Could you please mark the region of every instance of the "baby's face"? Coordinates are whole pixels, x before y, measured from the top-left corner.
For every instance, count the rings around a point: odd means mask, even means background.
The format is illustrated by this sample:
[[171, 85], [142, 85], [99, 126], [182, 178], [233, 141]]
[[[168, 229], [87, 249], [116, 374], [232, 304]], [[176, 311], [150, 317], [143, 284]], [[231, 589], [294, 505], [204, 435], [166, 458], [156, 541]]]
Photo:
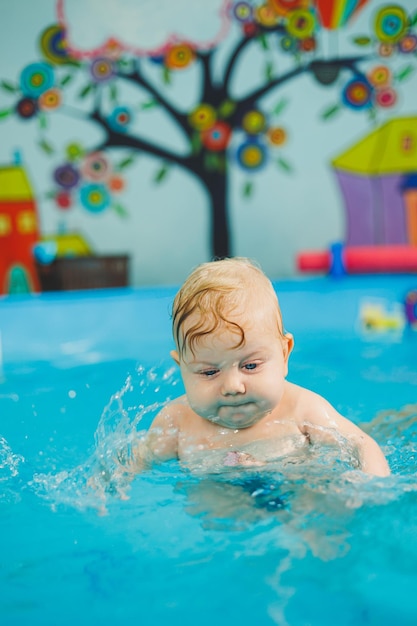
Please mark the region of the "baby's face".
[[182, 376], [190, 406], [198, 415], [212, 422], [231, 429], [241, 429], [253, 426], [276, 407], [282, 398], [289, 354], [292, 348], [292, 338], [289, 334], [283, 339], [278, 333], [275, 323], [262, 315], [248, 322], [238, 317], [230, 320], [236, 322], [243, 328], [245, 335], [244, 345], [236, 347], [241, 337], [229, 327], [223, 327], [199, 340], [194, 346], [194, 353], [187, 347], [179, 362]]

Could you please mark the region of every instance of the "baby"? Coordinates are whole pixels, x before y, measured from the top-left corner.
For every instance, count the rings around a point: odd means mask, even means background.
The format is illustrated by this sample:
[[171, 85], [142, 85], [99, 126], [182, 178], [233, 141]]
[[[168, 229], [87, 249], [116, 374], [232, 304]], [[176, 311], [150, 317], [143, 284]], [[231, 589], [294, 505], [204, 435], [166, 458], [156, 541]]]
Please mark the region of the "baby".
[[176, 348], [170, 354], [179, 366], [186, 393], [165, 406], [156, 417], [145, 437], [135, 450], [135, 457], [139, 467], [150, 462], [178, 459], [185, 465], [191, 465], [197, 456], [210, 456], [223, 466], [257, 466], [288, 455], [306, 453], [311, 444], [349, 445], [354, 451], [361, 471], [377, 476], [388, 476], [390, 471], [386, 459], [376, 442], [359, 428], [341, 415], [322, 397], [311, 391], [287, 381], [288, 360], [294, 344], [292, 335], [284, 331], [279, 303], [271, 282], [257, 266], [246, 258], [230, 258], [200, 265], [189, 276], [175, 297], [172, 314], [173, 332]]

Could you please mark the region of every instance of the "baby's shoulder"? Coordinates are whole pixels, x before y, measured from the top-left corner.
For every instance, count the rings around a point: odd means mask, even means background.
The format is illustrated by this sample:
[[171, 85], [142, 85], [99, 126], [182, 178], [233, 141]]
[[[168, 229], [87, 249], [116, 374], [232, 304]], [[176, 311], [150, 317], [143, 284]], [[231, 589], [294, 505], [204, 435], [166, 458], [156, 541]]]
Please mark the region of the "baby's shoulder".
[[191, 411], [191, 409], [188, 403], [186, 396], [182, 395], [168, 402], [159, 412], [155, 420], [160, 423], [171, 423], [171, 425], [176, 424], [185, 416]]
[[293, 383], [287, 382], [287, 396], [291, 412], [297, 422], [303, 422], [307, 419], [313, 421], [315, 416], [321, 415], [324, 411], [328, 410], [330, 406], [326, 399], [317, 393], [311, 390]]

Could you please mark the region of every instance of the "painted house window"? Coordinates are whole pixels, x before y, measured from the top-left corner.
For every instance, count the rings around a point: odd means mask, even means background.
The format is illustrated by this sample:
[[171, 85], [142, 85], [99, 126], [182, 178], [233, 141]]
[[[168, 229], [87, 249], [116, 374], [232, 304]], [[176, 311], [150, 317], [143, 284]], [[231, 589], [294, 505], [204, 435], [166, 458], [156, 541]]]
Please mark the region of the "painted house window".
[[11, 231], [11, 220], [9, 215], [0, 213], [0, 237], [3, 236], [7, 236]]
[[402, 136], [402, 143], [401, 147], [404, 152], [413, 152], [414, 148], [414, 138], [412, 134], [408, 133]]
[[17, 227], [18, 231], [22, 234], [26, 234], [33, 233], [37, 228], [37, 223], [35, 213], [32, 211], [21, 211], [17, 217]]

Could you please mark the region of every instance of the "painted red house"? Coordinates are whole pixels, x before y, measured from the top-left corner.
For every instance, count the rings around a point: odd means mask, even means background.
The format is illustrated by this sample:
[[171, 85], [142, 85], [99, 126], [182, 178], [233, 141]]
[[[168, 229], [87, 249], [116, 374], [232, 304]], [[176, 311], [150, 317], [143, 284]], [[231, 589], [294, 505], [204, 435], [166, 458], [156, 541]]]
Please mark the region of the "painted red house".
[[24, 169], [20, 164], [0, 168], [0, 293], [21, 293], [39, 290], [39, 283], [34, 263], [32, 250], [35, 243], [40, 240], [39, 224], [36, 204], [31, 187]]

